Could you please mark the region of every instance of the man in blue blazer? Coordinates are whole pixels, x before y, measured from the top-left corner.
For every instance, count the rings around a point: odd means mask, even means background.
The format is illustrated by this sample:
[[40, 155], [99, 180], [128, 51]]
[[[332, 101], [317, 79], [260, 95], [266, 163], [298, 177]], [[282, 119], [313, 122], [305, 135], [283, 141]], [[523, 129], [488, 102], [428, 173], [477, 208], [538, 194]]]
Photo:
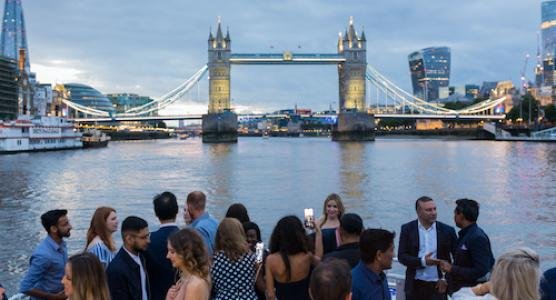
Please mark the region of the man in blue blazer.
[[424, 196], [417, 199], [415, 206], [418, 219], [402, 225], [399, 243], [398, 254], [399, 261], [407, 267], [406, 272], [405, 291], [406, 299], [411, 300], [438, 300], [447, 298], [447, 282], [438, 267], [439, 260], [445, 260], [450, 262], [457, 243], [457, 237], [454, 228], [441, 222], [437, 221], [437, 212], [435, 202], [429, 197]]
[[180, 229], [176, 224], [176, 219], [178, 212], [178, 206], [176, 196], [170, 192], [164, 192], [154, 197], [153, 202], [155, 214], [161, 223], [160, 228], [156, 231], [151, 233], [151, 242], [146, 252], [147, 262], [147, 268], [150, 280], [151, 292], [152, 300], [164, 300], [169, 289], [175, 283], [176, 271], [172, 266], [170, 261], [166, 258], [167, 254], [167, 241], [169, 236]]
[[457, 247], [455, 251], [453, 264], [446, 261], [439, 262], [441, 269], [448, 274], [449, 292], [451, 294], [463, 287], [471, 287], [477, 284], [488, 280], [488, 275], [494, 265], [495, 261], [491, 248], [490, 240], [486, 234], [476, 223], [479, 215], [479, 205], [476, 201], [469, 199], [458, 199], [456, 202], [456, 207], [454, 211], [454, 220], [457, 227], [461, 229], [458, 233], [459, 237]]
[[106, 271], [108, 284], [111, 296], [111, 299], [124, 300], [150, 300], [149, 278], [146, 269], [146, 264], [143, 255], [150, 241], [150, 235], [147, 222], [139, 217], [131, 216], [123, 220], [121, 229], [123, 241], [123, 246], [108, 266]]

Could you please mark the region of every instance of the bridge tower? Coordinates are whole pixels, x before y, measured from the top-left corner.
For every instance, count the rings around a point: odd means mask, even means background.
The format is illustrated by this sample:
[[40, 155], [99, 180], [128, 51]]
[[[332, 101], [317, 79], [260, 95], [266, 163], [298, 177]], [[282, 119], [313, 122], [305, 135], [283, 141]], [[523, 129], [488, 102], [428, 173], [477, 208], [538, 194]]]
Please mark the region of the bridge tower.
[[340, 32], [338, 40], [338, 54], [345, 58], [346, 61], [338, 64], [339, 92], [339, 105], [338, 120], [333, 130], [332, 139], [339, 141], [359, 141], [374, 140], [374, 117], [367, 113], [366, 103], [365, 99], [366, 93], [366, 70], [367, 66], [366, 53], [366, 38], [363, 30], [359, 36], [355, 30], [352, 17], [350, 17], [349, 24], [344, 36]]
[[208, 114], [202, 116], [203, 142], [207, 143], [222, 142], [237, 142], [237, 115], [231, 111], [230, 100], [230, 70], [231, 42], [228, 30], [224, 38], [222, 31], [220, 18], [217, 25], [216, 37], [214, 37], [211, 30], [209, 35], [208, 44], [208, 60], [209, 82], [209, 101]]

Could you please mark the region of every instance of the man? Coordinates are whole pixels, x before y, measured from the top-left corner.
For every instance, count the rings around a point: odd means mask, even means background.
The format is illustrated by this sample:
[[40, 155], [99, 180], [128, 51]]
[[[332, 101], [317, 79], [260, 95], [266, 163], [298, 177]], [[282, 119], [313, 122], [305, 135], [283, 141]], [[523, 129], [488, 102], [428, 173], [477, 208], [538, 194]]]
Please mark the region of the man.
[[340, 225], [339, 229], [341, 245], [333, 251], [325, 255], [323, 259], [325, 261], [336, 258], [344, 260], [349, 264], [350, 268], [354, 268], [359, 262], [360, 258], [359, 241], [361, 233], [363, 229], [363, 223], [361, 218], [359, 215], [352, 213], [345, 213], [340, 219]]
[[167, 254], [167, 239], [172, 233], [179, 230], [176, 224], [176, 217], [178, 213], [178, 207], [177, 200], [174, 194], [170, 192], [164, 192], [154, 197], [153, 202], [155, 214], [161, 223], [159, 230], [151, 233], [150, 238], [150, 243], [145, 254], [147, 258], [147, 269], [150, 280], [151, 294], [153, 300], [165, 300], [167, 292], [174, 282], [176, 271], [172, 266], [170, 261], [166, 258]]
[[108, 266], [106, 273], [111, 296], [111, 299], [126, 300], [149, 300], [149, 283], [144, 260], [141, 253], [146, 250], [150, 241], [150, 236], [147, 221], [135, 216], [130, 216], [125, 219], [122, 224], [121, 231], [123, 242], [123, 246]]
[[451, 257], [457, 245], [457, 237], [454, 228], [441, 222], [437, 222], [437, 211], [435, 203], [431, 198], [424, 196], [416, 200], [415, 205], [417, 215], [417, 219], [402, 225], [399, 243], [398, 254], [398, 258], [401, 263], [407, 267], [406, 271], [405, 290], [406, 299], [411, 300], [436, 300], [447, 299], [446, 289], [447, 285], [446, 279], [442, 277], [440, 270], [437, 266], [440, 259], [451, 262]]
[[218, 227], [218, 223], [216, 219], [212, 218], [205, 210], [206, 202], [206, 197], [204, 193], [200, 191], [195, 191], [188, 194], [185, 207], [184, 218], [186, 223], [191, 222], [190, 226], [195, 229], [202, 236], [210, 256], [214, 249], [216, 232]]
[[391, 268], [394, 255], [394, 241], [395, 233], [380, 229], [365, 229], [361, 235], [360, 240], [360, 253], [361, 259], [357, 266], [352, 269], [352, 300], [374, 300], [378, 299], [385, 300], [391, 300], [387, 279], [384, 271]]
[[544, 272], [543, 276], [542, 276], [540, 285], [541, 291], [541, 300], [556, 300], [556, 268], [552, 268]]
[[349, 266], [344, 260], [334, 259], [333, 260], [319, 264], [313, 271], [311, 275], [309, 289], [309, 293], [312, 300], [347, 300], [351, 299], [351, 272]]
[[63, 240], [63, 238], [69, 237], [72, 227], [67, 216], [67, 210], [61, 210], [57, 209], [46, 212], [41, 217], [41, 222], [48, 235], [37, 247], [34, 251], [30, 259], [30, 266], [26, 275], [20, 285], [20, 293], [30, 296], [30, 299], [66, 299], [61, 281], [64, 274], [64, 270], [68, 257], [66, 244]]
[[469, 199], [460, 199], [456, 201], [456, 207], [454, 211], [454, 220], [457, 227], [461, 229], [458, 233], [459, 237], [454, 256], [454, 263], [451, 264], [447, 261], [440, 261], [440, 269], [448, 274], [449, 290], [450, 294], [457, 291], [462, 287], [471, 287], [487, 280], [486, 276], [491, 270], [495, 261], [488, 236], [485, 233], [476, 223], [479, 215], [479, 205], [476, 201]]

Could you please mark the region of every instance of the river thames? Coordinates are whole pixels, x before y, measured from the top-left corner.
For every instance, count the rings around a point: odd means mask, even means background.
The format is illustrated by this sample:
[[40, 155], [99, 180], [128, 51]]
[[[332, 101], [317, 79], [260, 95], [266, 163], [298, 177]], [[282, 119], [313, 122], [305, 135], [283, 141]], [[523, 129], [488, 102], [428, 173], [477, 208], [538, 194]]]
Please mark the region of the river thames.
[[[152, 208], [152, 199], [155, 194], [168, 190], [177, 194], [181, 208], [189, 191], [202, 190], [208, 195], [208, 212], [221, 219], [230, 203], [241, 202], [247, 206], [251, 218], [260, 225], [266, 243], [276, 221], [287, 213], [302, 216], [304, 207], [314, 207], [317, 215], [321, 214], [323, 200], [331, 192], [340, 193], [347, 210], [361, 215], [367, 227], [380, 227], [398, 232], [402, 224], [415, 218], [414, 202], [419, 196], [427, 195], [436, 200], [439, 220], [453, 225], [454, 200], [465, 197], [479, 201], [481, 209], [478, 223], [490, 237], [495, 257], [510, 247], [528, 246], [540, 253], [542, 270], [556, 266], [556, 144], [540, 143], [403, 139], [380, 139], [367, 143], [336, 143], [324, 138], [241, 138], [237, 144], [202, 144], [200, 139], [121, 142], [112, 142], [107, 148], [99, 149], [0, 155], [0, 281], [13, 296], [28, 265], [28, 258], [45, 233], [40, 223], [40, 214], [54, 208], [67, 208], [73, 228], [68, 243], [70, 255], [85, 247], [85, 234], [95, 207], [106, 205], [116, 208], [120, 221], [131, 214], [146, 218], [153, 231], [158, 227]], [[116, 232], [115, 239], [121, 245], [120, 235]], [[178, 222], [184, 225], [180, 210]]]

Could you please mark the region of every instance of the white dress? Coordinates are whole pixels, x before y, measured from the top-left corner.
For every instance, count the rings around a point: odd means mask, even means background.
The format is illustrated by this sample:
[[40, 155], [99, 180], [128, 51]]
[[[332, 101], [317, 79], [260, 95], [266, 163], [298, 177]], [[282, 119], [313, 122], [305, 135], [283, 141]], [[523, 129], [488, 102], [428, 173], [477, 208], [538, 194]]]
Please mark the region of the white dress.
[[462, 288], [451, 296], [451, 300], [495, 300], [497, 299], [493, 296], [489, 294], [483, 295], [485, 296], [478, 296], [474, 294], [474, 293], [470, 287], [465, 287], [467, 288]]

